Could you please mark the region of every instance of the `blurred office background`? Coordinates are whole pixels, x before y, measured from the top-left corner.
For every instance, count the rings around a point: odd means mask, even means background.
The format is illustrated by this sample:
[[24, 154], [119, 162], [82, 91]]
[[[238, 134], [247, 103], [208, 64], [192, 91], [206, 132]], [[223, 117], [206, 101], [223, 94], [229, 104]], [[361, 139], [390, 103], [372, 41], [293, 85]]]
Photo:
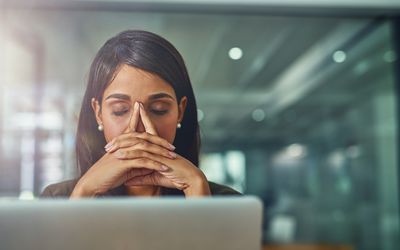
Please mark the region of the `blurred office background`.
[[229, 185], [246, 194], [258, 195], [265, 202], [264, 241], [269, 244], [319, 244], [348, 246], [352, 249], [399, 249], [399, 174], [398, 121], [399, 54], [396, 48], [400, 41], [395, 39], [396, 26], [392, 18], [399, 14], [400, 5], [394, 1], [382, 1], [380, 5], [370, 1], [296, 1], [251, 1], [247, 4], [236, 1], [162, 1], [146, 3], [135, 1], [2, 1], [0, 12], [0, 196], [27, 199], [36, 198], [47, 184], [76, 177], [74, 150], [76, 123], [90, 64], [96, 52], [107, 39], [124, 29], [142, 29], [158, 33], [172, 42], [182, 54], [186, 62], [197, 98], [202, 138], [201, 167], [210, 180]]

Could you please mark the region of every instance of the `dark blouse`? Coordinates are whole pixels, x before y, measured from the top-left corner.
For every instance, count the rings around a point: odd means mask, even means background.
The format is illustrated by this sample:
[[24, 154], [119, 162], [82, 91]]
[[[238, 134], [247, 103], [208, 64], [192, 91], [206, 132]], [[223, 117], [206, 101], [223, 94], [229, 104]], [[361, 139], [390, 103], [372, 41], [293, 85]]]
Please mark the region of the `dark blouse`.
[[[73, 180], [69, 180], [47, 186], [44, 190], [41, 195], [42, 198], [66, 198], [70, 196], [74, 188], [78, 181], [78, 178]], [[210, 188], [212, 196], [227, 195], [240, 195], [242, 194], [233, 189], [229, 187], [211, 182], [208, 183]], [[127, 196], [126, 189], [122, 186], [117, 188], [113, 189], [102, 195], [102, 197], [113, 196]], [[184, 196], [183, 191], [177, 189], [163, 188], [161, 190], [161, 196]]]

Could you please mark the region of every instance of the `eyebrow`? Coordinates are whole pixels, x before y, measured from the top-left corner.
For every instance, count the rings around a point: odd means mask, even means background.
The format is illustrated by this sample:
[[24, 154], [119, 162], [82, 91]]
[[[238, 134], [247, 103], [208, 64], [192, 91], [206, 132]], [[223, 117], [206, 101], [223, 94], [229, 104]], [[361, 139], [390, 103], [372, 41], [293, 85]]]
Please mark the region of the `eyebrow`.
[[147, 98], [150, 100], [153, 100], [163, 98], [168, 98], [174, 100], [174, 98], [170, 95], [166, 93], [158, 93], [156, 94], [151, 95]]
[[117, 94], [112, 94], [108, 96], [105, 100], [112, 98], [126, 100], [130, 101], [129, 100], [131, 99], [130, 96], [124, 94], [120, 94], [116, 93]]
[[[168, 98], [174, 100], [174, 98], [170, 95], [166, 93], [155, 93], [157, 94], [153, 94], [148, 97], [149, 100], [153, 100], [163, 98]], [[112, 98], [124, 100], [130, 101], [131, 99], [129, 95], [122, 94], [116, 93], [117, 94], [112, 94], [107, 97], [106, 100]]]

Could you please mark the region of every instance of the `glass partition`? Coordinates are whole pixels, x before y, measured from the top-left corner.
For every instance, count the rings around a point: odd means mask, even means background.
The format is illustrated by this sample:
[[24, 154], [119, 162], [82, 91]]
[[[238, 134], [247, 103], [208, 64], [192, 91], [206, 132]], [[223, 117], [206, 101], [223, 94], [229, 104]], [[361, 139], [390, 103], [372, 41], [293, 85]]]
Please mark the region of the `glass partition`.
[[228, 185], [246, 194], [253, 194], [262, 198], [265, 206], [264, 225], [264, 241], [266, 245], [294, 244], [342, 246], [346, 249], [399, 249], [398, 139], [397, 94], [395, 90], [394, 65], [399, 58], [393, 46], [391, 22], [382, 19], [333, 17], [203, 13], [75, 10], [56, 8], [43, 9], [5, 8], [2, 12], [0, 26], [1, 75], [0, 84], [0, 196], [34, 200], [47, 184], [77, 177], [74, 149], [76, 124], [90, 64], [96, 52], [108, 38], [125, 29], [142, 29], [158, 33], [172, 42], [183, 55], [189, 71], [197, 100], [202, 139], [201, 166], [209, 180]]

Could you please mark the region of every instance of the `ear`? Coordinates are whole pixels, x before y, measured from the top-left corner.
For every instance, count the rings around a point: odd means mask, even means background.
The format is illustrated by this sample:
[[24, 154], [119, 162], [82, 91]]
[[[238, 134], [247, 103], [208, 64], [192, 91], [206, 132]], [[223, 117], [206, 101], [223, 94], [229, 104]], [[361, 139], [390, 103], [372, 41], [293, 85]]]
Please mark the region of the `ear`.
[[91, 101], [91, 105], [95, 115], [97, 123], [100, 125], [101, 124], [103, 124], [101, 116], [101, 107], [98, 101], [94, 98], [92, 98]]
[[182, 122], [184, 114], [187, 104], [187, 97], [185, 96], [183, 96], [180, 101], [179, 105], [178, 106], [178, 122]]

